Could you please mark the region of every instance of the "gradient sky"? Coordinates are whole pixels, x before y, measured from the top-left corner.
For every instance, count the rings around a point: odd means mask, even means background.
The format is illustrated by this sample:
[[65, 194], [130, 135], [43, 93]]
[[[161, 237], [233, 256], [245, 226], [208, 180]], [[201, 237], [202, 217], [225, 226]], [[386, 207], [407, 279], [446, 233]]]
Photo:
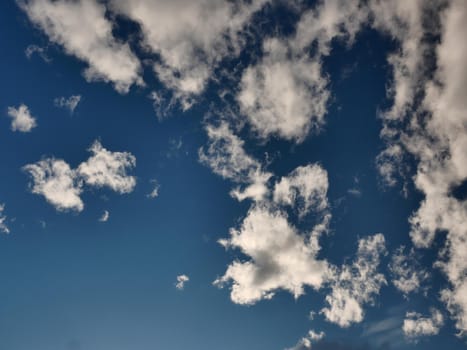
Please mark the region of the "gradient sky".
[[2, 50], [0, 93], [0, 157], [0, 350], [154, 350], [199, 349], [292, 350], [467, 349], [467, 77], [467, 3], [462, 0], [407, 1], [351, 0], [302, 1], [144, 0], [25, 0], [0, 3], [0, 43]]

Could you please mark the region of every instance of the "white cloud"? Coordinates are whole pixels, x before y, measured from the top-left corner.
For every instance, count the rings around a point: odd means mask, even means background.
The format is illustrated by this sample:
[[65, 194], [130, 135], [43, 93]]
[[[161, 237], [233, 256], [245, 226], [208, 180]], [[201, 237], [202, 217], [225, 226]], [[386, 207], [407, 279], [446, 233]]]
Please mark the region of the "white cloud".
[[271, 299], [277, 290], [287, 290], [296, 298], [303, 294], [305, 286], [310, 286], [316, 289], [320, 288], [328, 273], [328, 265], [326, 261], [318, 260], [317, 255], [320, 249], [318, 240], [321, 229], [306, 235], [300, 234], [296, 228], [290, 224], [284, 212], [271, 210], [267, 207], [258, 205], [251, 208], [242, 223], [239, 229], [230, 229], [230, 239], [221, 240], [220, 243], [227, 248], [237, 248], [250, 259], [243, 261], [237, 260], [229, 265], [224, 275], [215, 281], [215, 285], [222, 286], [231, 281], [231, 298], [233, 302], [240, 304], [253, 304], [262, 299]]
[[103, 214], [102, 215], [99, 219], [100, 222], [107, 222], [109, 218], [110, 213], [108, 212], [110, 211], [104, 210]]
[[154, 198], [158, 197], [159, 193], [160, 186], [157, 180], [155, 179], [154, 179], [150, 181], [153, 185], [153, 187], [152, 191], [148, 194], [147, 195], [148, 198]]
[[385, 253], [385, 240], [383, 234], [376, 234], [359, 240], [357, 255], [355, 261], [350, 265], [344, 265], [340, 268], [335, 268], [330, 279], [331, 287], [331, 294], [326, 296], [326, 302], [330, 305], [321, 311], [329, 322], [335, 323], [342, 327], [347, 327], [354, 323], [362, 322], [364, 314], [363, 305], [374, 302], [374, 296], [378, 294], [382, 285], [387, 284], [383, 274], [376, 272], [380, 262], [380, 256]]
[[175, 97], [181, 100], [183, 108], [189, 108], [193, 102], [193, 98], [203, 92], [214, 67], [226, 56], [238, 53], [238, 49], [241, 45], [239, 33], [255, 11], [261, 8], [266, 1], [261, 0], [233, 2], [221, 0], [202, 0], [198, 1], [184, 0], [160, 0], [156, 1], [146, 0], [127, 1], [123, 0], [112, 0], [112, 7], [115, 11], [127, 16], [141, 25], [145, 47], [160, 56], [160, 61], [154, 64], [154, 70], [161, 82], [168, 88], [174, 91]]
[[247, 198], [252, 198], [258, 201], [264, 198], [268, 191], [267, 182], [271, 176], [271, 174], [263, 170], [261, 163], [247, 154], [244, 149], [244, 142], [237, 136], [233, 132], [226, 122], [221, 122], [219, 126], [207, 125], [206, 128], [210, 144], [206, 149], [202, 148], [199, 151], [199, 158], [202, 163], [208, 166], [217, 174], [236, 183], [244, 184], [246, 187], [242, 189], [238, 188], [234, 189], [231, 194], [239, 200], [243, 200]]
[[400, 246], [391, 257], [391, 263], [389, 267], [393, 277], [392, 282], [396, 288], [406, 296], [411, 293], [417, 292], [421, 288], [421, 283], [429, 277], [429, 273], [425, 269], [421, 267], [418, 261], [414, 250], [412, 248], [409, 253], [405, 255], [405, 246]]
[[62, 108], [68, 109], [72, 114], [76, 108], [81, 100], [81, 96], [79, 95], [72, 95], [68, 98], [64, 97], [59, 97], [54, 99], [54, 102], [55, 106]]
[[[410, 218], [412, 241], [416, 247], [429, 247], [438, 232], [447, 232], [446, 244], [436, 265], [444, 271], [451, 285], [442, 292], [442, 297], [452, 315], [461, 334], [467, 332], [467, 260], [464, 255], [467, 250], [467, 202], [465, 198], [456, 198], [451, 191], [467, 180], [467, 120], [465, 97], [467, 90], [467, 45], [463, 36], [467, 29], [467, 4], [461, 0], [446, 1], [445, 7], [439, 8], [439, 3], [422, 1], [379, 3], [380, 11], [375, 11], [376, 21], [400, 42], [401, 50], [390, 58], [394, 68], [394, 83], [390, 91], [394, 97], [393, 107], [385, 115], [382, 135], [388, 144], [388, 149], [396, 149], [394, 157], [389, 156], [384, 162], [384, 174], [398, 169], [406, 153], [416, 160], [415, 186], [425, 196], [420, 205]], [[440, 35], [440, 41], [421, 41], [423, 37], [434, 33]], [[433, 74], [426, 74], [425, 70], [435, 67]], [[433, 17], [431, 21], [423, 20]]]
[[402, 328], [405, 336], [413, 340], [422, 336], [429, 336], [438, 334], [440, 327], [444, 324], [444, 319], [440, 311], [432, 308], [431, 313], [431, 317], [424, 317], [420, 314], [415, 312], [408, 312], [404, 320]]
[[300, 340], [299, 341], [296, 345], [291, 348], [287, 348], [286, 350], [299, 350], [312, 349], [312, 343], [321, 340], [325, 337], [325, 333], [323, 331], [319, 332], [315, 332], [314, 330], [310, 330], [307, 335]]
[[76, 172], [70, 168], [69, 164], [60, 159], [48, 158], [33, 164], [28, 164], [22, 168], [31, 175], [33, 182], [31, 185], [31, 191], [35, 194], [43, 195], [49, 203], [53, 205], [59, 211], [73, 210], [78, 211], [82, 211], [84, 207], [83, 203], [80, 197], [82, 190], [82, 183], [78, 178]]
[[13, 107], [8, 107], [8, 115], [12, 118], [11, 125], [11, 131], [29, 132], [37, 126], [36, 119], [31, 114], [29, 109], [26, 105], [22, 104], [17, 108]]
[[[261, 139], [275, 136], [298, 142], [302, 142], [311, 130], [319, 130], [324, 123], [324, 116], [327, 111], [326, 105], [330, 95], [327, 88], [328, 78], [322, 71], [322, 57], [330, 54], [332, 40], [338, 38], [346, 38], [351, 43], [361, 24], [367, 17], [365, 9], [359, 7], [359, 1], [330, 0], [318, 4], [315, 8], [304, 13], [297, 26], [297, 30], [294, 36], [286, 39], [272, 38], [265, 40], [263, 44], [263, 57], [258, 63], [247, 68], [243, 74], [237, 99], [241, 110]], [[316, 51], [311, 57], [308, 52], [311, 44], [316, 44]]]
[[119, 42], [112, 34], [112, 24], [105, 16], [106, 8], [101, 3], [94, 0], [63, 1], [41, 0], [19, 0], [20, 6], [27, 14], [30, 20], [42, 30], [43, 30], [51, 41], [62, 46], [68, 54], [75, 56], [89, 65], [83, 73], [87, 81], [99, 81], [112, 82], [116, 90], [125, 94], [133, 84], [144, 85], [140, 74], [141, 66], [136, 56], [132, 53], [128, 44]]
[[136, 183], [136, 179], [132, 176], [126, 175], [126, 169], [131, 168], [135, 166], [135, 158], [131, 153], [125, 152], [112, 152], [107, 150], [96, 140], [90, 149], [93, 155], [75, 169], [72, 169], [69, 164], [63, 160], [52, 158], [47, 158], [32, 164], [25, 165], [23, 169], [32, 177], [31, 192], [45, 197], [47, 201], [60, 211], [74, 210], [80, 212], [85, 208], [80, 196], [83, 190], [84, 185], [99, 187], [106, 186], [119, 193], [127, 193], [132, 191]]
[[186, 283], [190, 280], [188, 276], [183, 274], [176, 277], [177, 281], [175, 285], [175, 287], [179, 290], [183, 290], [185, 286]]
[[130, 152], [112, 152], [102, 147], [99, 141], [95, 141], [89, 149], [92, 155], [89, 159], [78, 166], [77, 172], [87, 185], [97, 187], [108, 187], [117, 192], [122, 194], [131, 192], [134, 188], [136, 184], [136, 178], [132, 176], [127, 175], [127, 170], [136, 166], [136, 159]]
[[0, 204], [0, 231], [9, 235], [10, 231], [6, 223], [7, 217], [4, 213], [5, 206], [4, 204]]
[[300, 217], [308, 214], [310, 210], [320, 211], [325, 210], [328, 206], [327, 196], [328, 186], [328, 180], [327, 173], [320, 165], [314, 164], [313, 165], [301, 166], [292, 171], [288, 176], [282, 177], [280, 181], [275, 184], [274, 193], [274, 201], [279, 204], [283, 205], [287, 205], [297, 209]]

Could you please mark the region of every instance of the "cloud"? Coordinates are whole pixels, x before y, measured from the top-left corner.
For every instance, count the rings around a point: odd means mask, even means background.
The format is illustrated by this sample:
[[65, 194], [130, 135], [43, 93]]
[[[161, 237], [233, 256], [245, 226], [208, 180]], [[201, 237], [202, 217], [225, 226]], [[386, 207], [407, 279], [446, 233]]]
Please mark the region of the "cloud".
[[77, 171], [79, 175], [87, 185], [100, 188], [107, 187], [121, 194], [132, 192], [136, 184], [136, 178], [132, 176], [127, 175], [127, 170], [136, 166], [136, 159], [130, 152], [112, 152], [102, 147], [99, 141], [95, 141], [89, 149], [92, 155], [89, 159], [78, 166]]
[[260, 300], [272, 298], [277, 290], [287, 290], [297, 298], [304, 293], [304, 287], [309, 286], [319, 290], [327, 275], [329, 267], [326, 261], [318, 260], [317, 255], [320, 249], [318, 240], [321, 230], [316, 230], [308, 235], [303, 235], [289, 222], [285, 213], [278, 210], [273, 210], [264, 205], [256, 205], [251, 208], [239, 228], [230, 230], [230, 238], [219, 241], [224, 247], [238, 249], [250, 259], [243, 261], [235, 261], [229, 265], [225, 274], [213, 283], [219, 287], [231, 282], [231, 298], [233, 302], [240, 304], [253, 304]]
[[300, 340], [299, 341], [295, 346], [291, 348], [287, 348], [286, 350], [299, 350], [312, 349], [312, 345], [315, 341], [319, 341], [323, 339], [325, 335], [324, 331], [318, 332], [313, 331], [315, 330], [310, 330], [307, 335]]
[[420, 337], [425, 336], [435, 335], [439, 333], [439, 328], [443, 325], [444, 321], [442, 313], [435, 309], [431, 309], [431, 317], [424, 317], [420, 314], [415, 312], [408, 312], [404, 321], [402, 329], [406, 337], [410, 339], [415, 340]]
[[183, 274], [178, 276], [177, 277], [177, 281], [175, 285], [176, 289], [181, 290], [183, 290], [185, 286], [186, 283], [190, 280], [188, 276]]
[[148, 198], [154, 198], [158, 197], [159, 193], [160, 186], [157, 180], [155, 179], [154, 179], [150, 181], [153, 185], [153, 187], [152, 191], [148, 194], [147, 195]]
[[48, 202], [54, 206], [58, 211], [66, 211], [71, 210], [79, 212], [85, 208], [80, 196], [85, 185], [96, 187], [101, 187], [106, 186], [119, 193], [127, 193], [132, 191], [136, 183], [136, 179], [132, 176], [126, 175], [126, 169], [131, 168], [135, 166], [135, 158], [131, 153], [125, 152], [111, 152], [102, 147], [99, 141], [95, 141], [90, 149], [93, 155], [75, 169], [72, 169], [68, 163], [61, 159], [49, 158], [44, 159], [35, 163], [24, 166], [23, 170], [27, 172], [32, 178], [32, 182], [30, 186], [32, 193], [44, 196]]
[[224, 178], [247, 186], [243, 189], [237, 188], [232, 191], [231, 195], [239, 200], [250, 198], [257, 200], [262, 200], [268, 191], [267, 182], [271, 176], [271, 174], [263, 170], [261, 164], [255, 159], [247, 154], [244, 149], [244, 141], [234, 134], [229, 125], [225, 122], [221, 122], [219, 126], [209, 125], [206, 126], [209, 142], [208, 148], [200, 148], [199, 153], [199, 158], [202, 163], [210, 167], [213, 172]]
[[6, 223], [7, 217], [4, 213], [5, 206], [4, 204], [0, 204], [0, 231], [9, 235], [10, 231]]
[[[442, 291], [442, 298], [455, 321], [457, 329], [464, 335], [467, 331], [467, 261], [464, 256], [467, 249], [467, 200], [453, 196], [453, 189], [467, 181], [467, 120], [465, 97], [467, 90], [467, 46], [462, 35], [467, 29], [467, 4], [460, 0], [446, 1], [443, 8], [436, 2], [375, 2], [379, 11], [375, 11], [375, 20], [378, 26], [383, 27], [400, 42], [401, 49], [389, 59], [394, 68], [394, 82], [390, 90], [394, 98], [393, 106], [383, 114], [384, 127], [381, 135], [388, 145], [387, 157], [383, 163], [384, 174], [400, 169], [402, 161], [409, 157], [415, 160], [416, 168], [413, 178], [415, 186], [425, 197], [410, 218], [411, 230], [410, 235], [415, 246], [419, 248], [430, 247], [438, 231], [447, 233], [445, 246], [436, 265], [444, 271], [451, 286]], [[433, 33], [439, 36], [439, 40], [422, 40]]]
[[325, 210], [328, 206], [327, 196], [328, 186], [328, 178], [327, 173], [320, 165], [314, 164], [313, 165], [299, 166], [287, 176], [281, 178], [279, 182], [275, 184], [274, 193], [274, 201], [279, 204], [290, 206], [297, 209], [300, 217], [304, 216], [310, 212], [310, 210], [321, 211]]
[[107, 222], [109, 218], [109, 211], [105, 210], [104, 211], [102, 215], [99, 219], [100, 222]]
[[197, 96], [203, 92], [213, 70], [224, 57], [238, 54], [241, 43], [240, 32], [251, 17], [253, 13], [261, 8], [267, 1], [261, 0], [233, 2], [221, 0], [203, 0], [199, 1], [181, 0], [172, 1], [168, 0], [153, 1], [149, 0], [138, 0], [129, 2], [124, 0], [113, 0], [110, 5], [114, 11], [124, 15], [140, 24], [145, 48], [159, 56], [160, 60], [154, 63], [153, 68], [159, 79], [166, 87], [172, 90], [176, 98], [180, 100], [184, 109], [189, 108]]
[[58, 97], [54, 99], [54, 105], [57, 107], [68, 109], [72, 114], [76, 108], [81, 100], [81, 95], [72, 95], [68, 98], [64, 97]]
[[[288, 39], [274, 38], [266, 39], [263, 43], [263, 56], [259, 62], [247, 68], [243, 73], [237, 98], [242, 114], [244, 114], [259, 137], [264, 139], [274, 136], [297, 142], [302, 142], [311, 130], [319, 131], [324, 123], [324, 117], [327, 111], [327, 104], [330, 94], [327, 88], [328, 78], [322, 71], [322, 57], [330, 55], [332, 39], [346, 39], [351, 43], [361, 24], [367, 18], [365, 9], [359, 7], [359, 1], [351, 1], [333, 0], [319, 3], [315, 8], [305, 12], [298, 23], [295, 35]], [[310, 45], [316, 45], [316, 52], [310, 56], [309, 51]]]
[[25, 104], [21, 104], [18, 108], [12, 107], [8, 107], [7, 115], [12, 118], [11, 125], [11, 130], [14, 131], [25, 132], [29, 132], [37, 126], [36, 118], [32, 116], [30, 110]]
[[79, 179], [75, 171], [71, 169], [68, 163], [60, 159], [48, 158], [33, 164], [28, 164], [22, 168], [29, 173], [33, 181], [31, 185], [31, 192], [39, 195], [43, 195], [47, 201], [60, 211], [65, 211], [69, 210], [82, 211], [84, 206], [80, 196], [82, 192], [82, 183]]
[[429, 277], [429, 273], [423, 268], [420, 265], [413, 249], [410, 250], [408, 254], [404, 253], [405, 247], [401, 245], [392, 256], [389, 267], [393, 278], [392, 282], [397, 289], [403, 293], [406, 298], [411, 293], [417, 292], [420, 288], [422, 282], [423, 282]]
[[383, 274], [376, 272], [380, 262], [380, 256], [385, 254], [385, 240], [383, 235], [379, 233], [359, 240], [357, 255], [355, 261], [350, 265], [344, 265], [339, 268], [335, 268], [330, 279], [331, 294], [326, 296], [326, 301], [329, 306], [322, 309], [322, 312], [328, 321], [337, 324], [342, 327], [347, 327], [354, 323], [362, 322], [364, 314], [363, 305], [374, 302], [375, 295], [379, 294], [380, 289], [386, 282]]
[[19, 0], [19, 5], [26, 13], [31, 21], [36, 25], [48, 36], [49, 40], [62, 46], [67, 54], [74, 56], [88, 64], [83, 74], [87, 81], [103, 81], [113, 83], [115, 89], [121, 93], [126, 93], [132, 84], [143, 85], [143, 81], [140, 74], [141, 68], [139, 60], [132, 52], [128, 44], [118, 41], [112, 34], [112, 24], [106, 17], [106, 8], [101, 3], [94, 0], [62, 1], [40, 0]]
[[32, 55], [36, 53], [38, 54], [40, 58], [42, 58], [45, 62], [49, 63], [53, 60], [47, 55], [46, 50], [46, 48], [38, 46], [38, 45], [31, 44], [30, 46], [29, 44], [25, 50], [25, 54], [28, 59], [31, 59]]

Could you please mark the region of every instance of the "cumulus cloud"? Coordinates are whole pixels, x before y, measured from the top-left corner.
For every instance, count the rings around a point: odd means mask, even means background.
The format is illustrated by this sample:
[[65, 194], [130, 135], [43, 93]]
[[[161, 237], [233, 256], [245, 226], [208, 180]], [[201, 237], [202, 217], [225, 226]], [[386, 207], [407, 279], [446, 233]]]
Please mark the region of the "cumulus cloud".
[[19, 0], [20, 6], [26, 13], [30, 20], [46, 34], [51, 41], [62, 46], [67, 53], [89, 64], [83, 73], [87, 81], [103, 81], [113, 83], [115, 89], [121, 93], [126, 93], [132, 84], [144, 85], [140, 73], [141, 67], [138, 59], [132, 52], [128, 44], [118, 41], [112, 34], [112, 23], [107, 19], [105, 14], [106, 10], [105, 6], [94, 0], [63, 1], [41, 0]]
[[383, 235], [380, 233], [369, 237], [360, 239], [356, 258], [350, 266], [345, 264], [339, 268], [334, 268], [331, 278], [331, 294], [326, 296], [326, 301], [329, 306], [325, 307], [321, 311], [329, 322], [335, 323], [342, 327], [347, 327], [354, 323], [362, 322], [364, 314], [363, 305], [374, 302], [375, 295], [379, 294], [380, 289], [386, 282], [384, 275], [377, 271], [380, 261], [380, 256], [385, 253], [385, 240]]
[[127, 193], [132, 191], [136, 183], [136, 179], [132, 176], [126, 175], [126, 169], [131, 168], [135, 166], [135, 160], [134, 156], [127, 152], [111, 152], [107, 150], [96, 140], [90, 149], [93, 154], [87, 161], [81, 163], [76, 169], [72, 169], [68, 163], [61, 159], [49, 158], [44, 159], [35, 163], [24, 166], [23, 170], [27, 172], [32, 178], [32, 182], [30, 186], [32, 193], [44, 196], [47, 201], [60, 211], [66, 211], [71, 210], [79, 212], [83, 210], [84, 206], [80, 196], [85, 185], [97, 187], [101, 187], [106, 186], [119, 193]]
[[30, 46], [29, 44], [25, 50], [25, 54], [28, 59], [32, 59], [30, 58], [35, 54], [40, 55], [38, 56], [44, 60], [44, 61], [48, 63], [52, 61], [48, 56], [45, 48], [37, 45], [31, 44]]
[[76, 108], [81, 100], [81, 95], [72, 95], [67, 98], [68, 97], [58, 97], [54, 99], [54, 105], [57, 107], [68, 109], [72, 114]]
[[314, 342], [322, 340], [324, 338], [325, 334], [323, 331], [319, 332], [313, 331], [315, 330], [310, 330], [306, 336], [299, 340], [299, 341], [296, 345], [291, 348], [287, 348], [286, 350], [299, 350], [312, 349], [312, 345]]
[[181, 290], [183, 290], [185, 286], [186, 283], [190, 280], [188, 276], [183, 274], [176, 277], [177, 281], [175, 285], [176, 289]]
[[31, 192], [39, 195], [43, 195], [47, 201], [60, 211], [65, 211], [69, 210], [82, 211], [84, 207], [83, 203], [80, 197], [82, 190], [82, 183], [78, 178], [76, 172], [64, 160], [52, 158], [47, 158], [33, 164], [28, 164], [22, 168], [29, 173], [33, 181], [31, 185]]
[[29, 132], [37, 126], [36, 119], [37, 118], [33, 117], [29, 109], [25, 104], [21, 104], [18, 108], [12, 107], [8, 107], [7, 113], [11, 120], [11, 130], [14, 131], [25, 132]]
[[293, 294], [296, 299], [303, 294], [305, 286], [310, 286], [316, 289], [320, 288], [328, 273], [328, 262], [316, 259], [320, 249], [318, 240], [320, 235], [315, 231], [306, 236], [301, 234], [288, 220], [284, 212], [271, 210], [265, 206], [252, 206], [239, 229], [231, 228], [230, 237], [219, 242], [225, 247], [238, 249], [250, 259], [243, 261], [235, 261], [229, 265], [225, 274], [216, 280], [213, 284], [222, 286], [231, 281], [231, 298], [233, 302], [240, 304], [253, 304], [260, 300], [272, 298], [276, 290], [286, 290]]
[[[324, 116], [327, 110], [326, 105], [330, 95], [327, 88], [328, 79], [322, 70], [322, 58], [330, 53], [332, 40], [337, 38], [346, 39], [351, 43], [363, 20], [367, 18], [365, 8], [361, 7], [358, 0], [352, 1], [332, 0], [319, 3], [316, 7], [305, 12], [298, 23], [295, 35], [288, 39], [272, 38], [263, 41], [263, 57], [259, 62], [247, 68], [243, 74], [237, 98], [241, 111], [246, 117], [260, 138], [275, 136], [298, 142], [302, 142], [311, 130], [319, 130], [324, 123]], [[310, 56], [309, 51], [310, 45], [316, 45], [316, 52]]]
[[420, 288], [422, 283], [429, 277], [429, 273], [422, 267], [418, 261], [414, 250], [412, 248], [407, 255], [405, 252], [405, 247], [401, 245], [392, 256], [390, 265], [389, 266], [392, 276], [392, 284], [407, 297], [411, 293], [417, 292]]
[[439, 328], [444, 324], [444, 319], [440, 311], [432, 308], [430, 317], [424, 317], [420, 314], [416, 312], [408, 312], [404, 320], [402, 328], [405, 335], [407, 337], [410, 339], [415, 340], [420, 337], [425, 336], [435, 335], [439, 333]]
[[290, 206], [297, 209], [300, 217], [308, 214], [310, 210], [321, 211], [328, 207], [327, 195], [328, 187], [328, 181], [327, 172], [320, 166], [316, 164], [304, 166], [298, 167], [287, 176], [281, 178], [281, 180], [275, 184], [274, 193], [274, 201], [282, 205]]
[[136, 177], [127, 175], [127, 170], [136, 166], [136, 159], [130, 152], [111, 152], [104, 148], [99, 141], [95, 141], [89, 149], [92, 155], [89, 159], [78, 166], [77, 171], [79, 175], [87, 185], [100, 188], [107, 187], [119, 193], [128, 193], [132, 191], [136, 184]]
[[247, 198], [252, 198], [256, 200], [262, 200], [268, 191], [267, 182], [271, 176], [271, 174], [263, 170], [261, 163], [246, 153], [244, 149], [244, 141], [234, 134], [227, 122], [222, 122], [217, 126], [207, 124], [206, 129], [209, 141], [209, 147], [199, 149], [199, 158], [202, 163], [210, 167], [213, 172], [226, 179], [245, 185], [244, 189], [236, 188], [231, 194], [239, 200], [243, 200]]
[[193, 102], [193, 98], [203, 92], [213, 69], [225, 57], [229, 55], [236, 55], [241, 44], [240, 32], [253, 13], [262, 7], [266, 0], [243, 1], [236, 2], [213, 0], [192, 1], [188, 0], [161, 0], [157, 1], [145, 0], [128, 1], [122, 0], [114, 0], [111, 2], [113, 10], [139, 23], [142, 31], [145, 47], [152, 52], [160, 56], [160, 61], [155, 62], [153, 68], [159, 79], [165, 86], [173, 91], [175, 95], [182, 103], [183, 108], [189, 108]]
[[10, 231], [6, 223], [7, 217], [4, 213], [5, 206], [4, 204], [0, 204], [0, 231], [9, 235]]
[[104, 210], [103, 214], [102, 215], [99, 219], [100, 222], [107, 222], [109, 218], [110, 213], [108, 212], [110, 211]]

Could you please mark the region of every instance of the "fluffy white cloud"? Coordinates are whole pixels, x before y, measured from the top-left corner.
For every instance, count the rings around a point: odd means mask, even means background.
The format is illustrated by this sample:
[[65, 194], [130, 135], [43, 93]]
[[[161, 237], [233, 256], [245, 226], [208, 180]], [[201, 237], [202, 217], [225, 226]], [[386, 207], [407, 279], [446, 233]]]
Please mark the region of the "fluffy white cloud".
[[324, 338], [325, 334], [323, 331], [319, 332], [315, 332], [314, 330], [310, 330], [307, 335], [300, 340], [299, 341], [295, 346], [291, 348], [287, 348], [286, 350], [300, 350], [311, 349], [312, 347], [313, 342], [319, 341], [320, 340]]
[[313, 165], [301, 166], [292, 171], [288, 176], [282, 177], [280, 181], [275, 184], [274, 193], [274, 201], [279, 204], [283, 205], [287, 205], [297, 209], [300, 217], [308, 214], [310, 210], [321, 211], [328, 207], [327, 195], [328, 187], [328, 180], [327, 173], [320, 165], [314, 164]]
[[0, 231], [7, 234], [11, 232], [10, 231], [6, 223], [7, 218], [4, 214], [5, 205], [4, 204], [0, 204]]
[[11, 118], [11, 131], [29, 132], [37, 126], [36, 120], [31, 114], [29, 109], [26, 105], [22, 104], [18, 108], [12, 107], [8, 107], [7, 113]]
[[347, 327], [354, 323], [362, 322], [364, 314], [363, 305], [369, 303], [373, 303], [375, 295], [379, 294], [380, 289], [386, 282], [384, 275], [377, 272], [380, 261], [380, 256], [385, 253], [385, 239], [381, 233], [359, 240], [357, 255], [355, 261], [350, 265], [344, 265], [340, 268], [335, 268], [331, 277], [331, 294], [326, 296], [326, 302], [330, 305], [321, 311], [329, 322], [335, 323], [342, 327]]
[[132, 191], [136, 184], [136, 177], [127, 175], [127, 170], [136, 166], [136, 159], [130, 152], [112, 152], [102, 147], [99, 141], [95, 141], [89, 150], [93, 154], [89, 159], [78, 166], [77, 172], [87, 185], [98, 187], [108, 187], [119, 193], [128, 193]]
[[86, 62], [88, 66], [83, 73], [87, 81], [99, 81], [112, 82], [119, 93], [126, 93], [132, 84], [144, 85], [140, 74], [141, 67], [138, 58], [132, 53], [128, 44], [119, 42], [112, 34], [112, 23], [107, 19], [105, 14], [106, 10], [105, 6], [94, 0], [61, 1], [43, 0], [19, 0], [20, 7], [27, 13], [30, 20], [44, 32], [51, 41], [62, 46], [68, 54], [73, 55]]
[[72, 114], [76, 108], [81, 100], [81, 96], [79, 95], [72, 95], [68, 98], [64, 97], [59, 97], [54, 99], [54, 102], [55, 106], [62, 108], [68, 109]]
[[392, 282], [396, 288], [400, 291], [407, 297], [410, 293], [416, 292], [421, 288], [421, 283], [429, 277], [429, 273], [425, 269], [421, 267], [418, 261], [414, 250], [412, 248], [408, 254], [405, 253], [405, 247], [401, 246], [396, 250], [391, 259], [391, 263], [389, 267], [393, 277]]
[[186, 283], [190, 280], [188, 276], [183, 274], [176, 277], [177, 281], [175, 285], [175, 287], [179, 290], [183, 290], [185, 286]]
[[[253, 128], [261, 138], [276, 136], [301, 143], [311, 130], [319, 130], [323, 124], [326, 111], [326, 105], [330, 94], [327, 89], [328, 79], [322, 71], [322, 57], [330, 54], [331, 40], [338, 38], [347, 38], [351, 42], [361, 24], [367, 17], [365, 9], [360, 6], [358, 1], [331, 0], [319, 3], [315, 8], [304, 13], [297, 26], [297, 31], [293, 37], [286, 39], [271, 38], [264, 41], [263, 46], [263, 57], [258, 63], [247, 68], [243, 74], [237, 99], [242, 113], [246, 116]], [[316, 45], [316, 52], [310, 57], [309, 48], [311, 44]]]
[[31, 175], [33, 182], [31, 188], [32, 193], [43, 195], [49, 203], [53, 205], [57, 210], [62, 211], [71, 210], [82, 211], [84, 207], [83, 203], [80, 197], [82, 190], [82, 183], [78, 178], [76, 172], [70, 168], [69, 164], [60, 159], [48, 158], [33, 164], [28, 164], [22, 168]]
[[424, 317], [420, 314], [415, 312], [408, 312], [404, 320], [402, 329], [406, 337], [414, 340], [419, 337], [423, 336], [427, 336], [434, 335], [438, 334], [440, 327], [444, 324], [444, 319], [440, 311], [432, 308], [431, 313], [431, 317]]
[[105, 210], [104, 211], [102, 215], [99, 219], [100, 222], [107, 222], [109, 218], [110, 214], [109, 211]]
[[238, 188], [231, 192], [235, 198], [241, 200], [248, 198], [252, 198], [256, 200], [262, 200], [268, 191], [267, 182], [271, 176], [270, 173], [263, 171], [262, 166], [257, 160], [247, 154], [244, 149], [244, 141], [234, 134], [229, 125], [225, 122], [221, 122], [219, 126], [207, 125], [206, 129], [209, 141], [209, 147], [199, 149], [199, 155], [200, 161], [208, 166], [217, 174], [224, 178], [247, 186], [242, 189]]
[[253, 304], [262, 299], [270, 299], [276, 291], [282, 289], [290, 292], [296, 298], [303, 294], [305, 285], [319, 289], [328, 274], [328, 262], [316, 259], [320, 248], [318, 240], [321, 232], [315, 231], [308, 235], [302, 235], [287, 219], [286, 214], [280, 211], [275, 211], [265, 206], [257, 205], [250, 209], [239, 229], [231, 228], [230, 237], [219, 242], [227, 248], [237, 248], [250, 259], [243, 261], [238, 260], [229, 265], [225, 274], [214, 282], [218, 287], [231, 282], [231, 298], [233, 302], [240, 304]]
[[32, 193], [44, 196], [48, 202], [54, 206], [58, 211], [65, 211], [70, 210], [83, 211], [84, 205], [80, 197], [83, 190], [84, 185], [99, 187], [106, 186], [119, 193], [127, 193], [132, 191], [136, 183], [135, 177], [127, 175], [126, 170], [135, 166], [135, 158], [131, 153], [125, 152], [112, 152], [107, 150], [96, 140], [90, 149], [93, 155], [87, 160], [79, 165], [76, 169], [72, 169], [69, 164], [63, 160], [51, 158], [44, 159], [36, 163], [26, 165], [22, 168], [32, 177], [31, 189]]
[[235, 2], [220, 0], [202, 0], [198, 1], [182, 0], [159, 0], [155, 1], [147, 0], [128, 1], [124, 0], [112, 0], [112, 10], [127, 16], [140, 24], [146, 48], [160, 56], [160, 61], [154, 64], [154, 70], [162, 83], [174, 91], [175, 96], [181, 100], [184, 108], [188, 108], [192, 102], [192, 98], [201, 93], [204, 89], [213, 69], [221, 59], [228, 55], [237, 53], [241, 45], [239, 33], [250, 18], [253, 13], [262, 7], [266, 0], [243, 1]]

